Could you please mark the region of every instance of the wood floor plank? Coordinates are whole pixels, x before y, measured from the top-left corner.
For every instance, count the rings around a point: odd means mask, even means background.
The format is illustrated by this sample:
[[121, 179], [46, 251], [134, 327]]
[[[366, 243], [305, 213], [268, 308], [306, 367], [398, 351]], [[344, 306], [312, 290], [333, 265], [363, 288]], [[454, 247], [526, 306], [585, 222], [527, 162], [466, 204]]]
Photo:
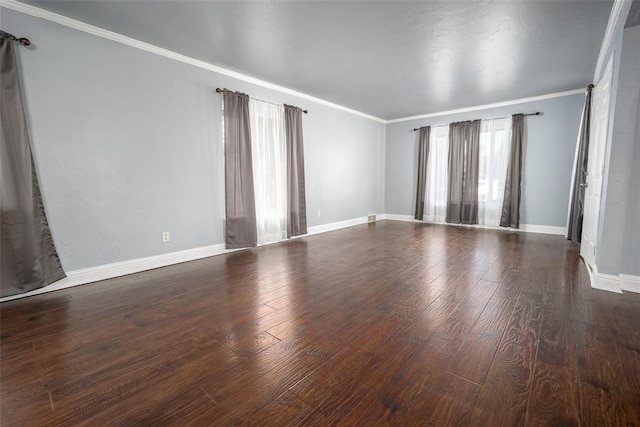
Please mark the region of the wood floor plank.
[[463, 299], [461, 302], [477, 307], [485, 307], [486, 305], [492, 297], [498, 285], [495, 283], [481, 280], [477, 281], [477, 285], [472, 288], [465, 294]]
[[469, 333], [475, 323], [483, 311], [484, 307], [475, 305], [465, 302], [458, 305], [449, 317], [445, 320], [440, 328], [443, 331], [451, 333], [456, 335], [463, 336]]
[[548, 292], [552, 292], [558, 294], [571, 295], [572, 289], [571, 277], [571, 273], [569, 269], [566, 265], [555, 265], [550, 267], [549, 278], [545, 288]]
[[[113, 419], [115, 413], [118, 417], [129, 413], [124, 408], [134, 408], [138, 414], [145, 414], [154, 408], [153, 399], [167, 399], [164, 393], [169, 392], [169, 401], [173, 394], [170, 390], [183, 389], [192, 390], [195, 383], [208, 371], [205, 367], [210, 363], [223, 362], [216, 348], [207, 346], [202, 348], [208, 356], [200, 359], [196, 350], [192, 353], [176, 351], [164, 354], [149, 355], [143, 363], [132, 365], [129, 369], [109, 375], [102, 375], [98, 381], [95, 377], [84, 381], [80, 380], [53, 390], [51, 394], [55, 410], [49, 419], [58, 423], [75, 424], [87, 419], [107, 417]], [[194, 393], [201, 398], [204, 393], [199, 389]], [[161, 384], [170, 384], [172, 388], [159, 388]], [[145, 410], [149, 404], [153, 405]], [[129, 416], [136, 417], [135, 413]], [[201, 402], [207, 402], [204, 398]]]
[[343, 388], [349, 384], [354, 383], [363, 376], [366, 369], [366, 364], [372, 353], [357, 351], [346, 348], [335, 356], [314, 370], [304, 378], [290, 387], [290, 390], [306, 402], [314, 407], [317, 407], [333, 395], [341, 392]]
[[437, 329], [441, 327], [445, 322], [454, 312], [458, 305], [458, 303], [438, 298], [432, 303], [417, 316], [409, 322], [404, 323], [398, 333], [401, 333], [409, 339], [417, 341], [425, 341], [429, 339]]
[[396, 372], [403, 370], [407, 363], [420, 348], [420, 342], [412, 340], [399, 339], [389, 343], [385, 351], [373, 353], [366, 364], [366, 375], [358, 380], [362, 383], [377, 391], [388, 381], [392, 379]]
[[536, 341], [540, 338], [540, 331], [542, 326], [544, 303], [544, 298], [541, 294], [527, 293], [523, 292], [518, 295], [517, 301], [513, 311], [511, 319], [507, 327], [507, 332], [511, 334], [527, 335]]
[[535, 341], [530, 335], [520, 335], [507, 331], [499, 346], [486, 380], [481, 390], [474, 408], [474, 419], [487, 425], [523, 425], [526, 420], [526, 414], [532, 383], [532, 376], [534, 367], [536, 350]]
[[439, 297], [451, 301], [459, 303], [466, 298], [469, 293], [473, 291], [480, 279], [480, 275], [474, 271], [468, 271], [456, 278], [444, 291]]
[[500, 342], [500, 338], [495, 336], [481, 333], [472, 333], [466, 336], [456, 355], [447, 367], [447, 371], [478, 384], [483, 384], [492, 363]]
[[444, 368], [457, 351], [462, 342], [462, 338], [442, 331], [437, 331], [425, 342], [421, 342], [418, 348], [406, 362], [394, 371], [392, 370], [381, 380], [376, 399], [362, 418], [358, 421], [358, 425], [406, 425], [409, 408], [416, 400], [425, 398], [425, 393], [436, 381], [443, 381]]
[[382, 221], [204, 259], [4, 303], [0, 307], [0, 425], [486, 425], [640, 425], [640, 297], [590, 289], [589, 275], [575, 245], [558, 236], [475, 229], [442, 225]]
[[505, 299], [497, 297], [492, 297], [486, 305], [482, 313], [470, 332], [488, 335], [498, 338], [501, 338], [512, 317], [512, 313], [516, 303], [514, 300]]
[[155, 390], [146, 390], [142, 393], [130, 396], [122, 404], [114, 404], [104, 411], [89, 419], [81, 421], [78, 425], [85, 425], [90, 426], [98, 424], [107, 416], [113, 425], [170, 425], [184, 423], [191, 418], [207, 412], [213, 408], [216, 404], [201, 390], [190, 386], [183, 389], [163, 390], [162, 394]]
[[225, 339], [220, 341], [220, 342], [236, 354], [242, 357], [248, 357], [274, 345], [281, 341], [281, 340], [265, 332], [254, 335], [246, 334], [240, 335], [233, 333], [226, 334]]
[[623, 379], [622, 387], [626, 390], [633, 394], [636, 391], [640, 390], [640, 348], [635, 348], [623, 344], [618, 345], [618, 349], [621, 361], [624, 371], [626, 374]]
[[250, 419], [243, 422], [243, 425], [250, 426], [263, 426], [268, 427], [284, 425], [299, 425], [314, 409], [301, 399], [291, 392], [287, 391], [260, 410]]
[[611, 328], [582, 324], [583, 329], [579, 331], [577, 348], [578, 358], [578, 370], [580, 385], [581, 418], [589, 423], [601, 425], [640, 425], [640, 416], [637, 410], [633, 405], [638, 395], [637, 391], [628, 391], [626, 366], [622, 363], [616, 350], [616, 339], [617, 331]]
[[[201, 387], [217, 402], [231, 406], [247, 407], [254, 412], [260, 409], [302, 379], [327, 360], [339, 349], [339, 344], [330, 340], [324, 340], [320, 342], [307, 343], [298, 346], [294, 345], [288, 346], [286, 342], [282, 342], [272, 348], [259, 353], [241, 365], [237, 371], [228, 370], [216, 380], [212, 381], [200, 382]], [[250, 367], [257, 364], [262, 365], [258, 370]]]
[[511, 265], [507, 263], [503, 262], [504, 261], [498, 258], [498, 262], [494, 263], [494, 265], [482, 276], [482, 280], [500, 283], [511, 267]]
[[384, 387], [383, 391], [378, 393], [375, 399], [365, 412], [357, 421], [354, 425], [365, 425], [369, 426], [382, 425], [386, 426], [393, 425], [404, 425], [405, 419], [409, 411], [409, 408], [415, 399], [417, 394], [423, 389], [423, 385], [416, 382], [407, 382], [398, 380]]
[[302, 425], [339, 425], [350, 426], [355, 424], [368, 410], [375, 400], [375, 392], [365, 385], [357, 383], [351, 383], [341, 389], [339, 393], [334, 394], [317, 407], [315, 411], [302, 421]]
[[528, 405], [526, 425], [552, 425], [575, 426], [581, 426], [579, 392], [579, 385], [575, 373], [572, 369], [562, 365], [550, 364], [538, 360], [535, 365], [530, 400]]
[[454, 426], [471, 424], [473, 420], [473, 404], [476, 400], [480, 391], [480, 386], [445, 372], [433, 381], [418, 398], [416, 398], [402, 420], [403, 425], [431, 425]]

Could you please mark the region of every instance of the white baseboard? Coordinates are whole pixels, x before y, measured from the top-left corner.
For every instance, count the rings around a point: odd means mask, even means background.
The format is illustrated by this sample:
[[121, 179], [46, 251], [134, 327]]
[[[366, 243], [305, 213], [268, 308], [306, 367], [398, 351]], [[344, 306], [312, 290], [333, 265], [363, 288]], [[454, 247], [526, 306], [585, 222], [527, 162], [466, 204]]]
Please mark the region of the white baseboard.
[[558, 235], [566, 235], [566, 227], [565, 227], [525, 224], [522, 224], [520, 228], [516, 229], [505, 227], [494, 226], [476, 225], [452, 224], [444, 222], [437, 222], [416, 220], [413, 216], [409, 215], [389, 214], [385, 214], [383, 218], [380, 215], [378, 219], [382, 219], [419, 223], [432, 224], [438, 224], [464, 227], [471, 228], [492, 229], [497, 230], [547, 234]]
[[[67, 272], [67, 277], [48, 286], [25, 293], [0, 298], [0, 303], [17, 299], [91, 283], [162, 267], [227, 253], [238, 251], [244, 249], [226, 249], [224, 244], [213, 245], [136, 259], [71, 271]], [[310, 227], [307, 234], [295, 238], [299, 238], [367, 223], [367, 216], [353, 219]]]
[[[308, 236], [327, 232], [358, 225], [367, 223], [369, 219], [366, 216], [343, 221], [320, 225], [308, 227], [308, 232], [306, 235], [298, 236], [296, 237], [300, 238]], [[380, 220], [380, 215], [378, 215], [376, 220]]]
[[597, 265], [593, 265], [593, 269], [582, 259], [586, 266], [589, 273], [591, 286], [594, 289], [602, 290], [621, 294], [622, 290], [620, 282], [620, 277], [617, 275], [602, 273], [598, 271]]
[[67, 277], [48, 286], [25, 293], [5, 297], [0, 299], [0, 302], [31, 296], [95, 282], [153, 269], [212, 256], [237, 251], [238, 249], [227, 250], [224, 243], [214, 245], [130, 260], [93, 267], [70, 271], [66, 273]]
[[409, 215], [390, 214], [386, 214], [379, 216], [385, 218], [380, 218], [378, 219], [383, 219], [397, 221], [411, 222], [418, 223], [422, 223], [423, 221], [416, 220], [413, 216]]
[[[237, 251], [243, 249], [236, 249], [230, 250], [226, 249], [223, 243], [209, 246], [185, 250], [166, 254], [130, 260], [77, 270], [67, 272], [67, 277], [46, 287], [37, 289], [26, 293], [0, 298], [0, 303], [12, 300], [86, 284], [180, 263]], [[369, 219], [365, 216], [348, 220], [308, 227], [308, 234], [294, 238], [303, 238], [309, 236], [367, 223]], [[468, 226], [460, 225], [464, 227], [484, 228], [504, 230], [545, 233], [550, 234], [564, 234], [564, 227], [555, 227], [528, 225], [519, 230], [498, 227]], [[415, 220], [411, 215], [377, 214], [377, 221], [388, 220], [421, 223], [426, 222]], [[640, 292], [640, 282], [636, 276], [628, 276], [626, 283], [629, 290], [638, 289], [634, 292]], [[601, 275], [603, 279], [602, 287], [611, 281], [610, 277], [617, 278], [617, 276]], [[617, 289], [621, 289], [619, 283]]]
[[536, 233], [558, 235], [565, 236], [567, 231], [566, 227], [550, 226], [543, 225], [523, 224], [519, 230], [530, 233]]
[[640, 293], [640, 276], [629, 275], [625, 274], [619, 274], [620, 282], [620, 286], [623, 291], [633, 292]]
[[590, 282], [592, 288], [621, 294], [624, 292], [622, 291], [640, 293], [640, 276], [621, 274], [616, 275], [603, 273], [598, 272], [597, 265], [595, 265], [593, 269], [582, 259], [586, 266], [589, 273]]
[[593, 276], [592, 283], [592, 288], [621, 294], [622, 292], [619, 276], [596, 272]]

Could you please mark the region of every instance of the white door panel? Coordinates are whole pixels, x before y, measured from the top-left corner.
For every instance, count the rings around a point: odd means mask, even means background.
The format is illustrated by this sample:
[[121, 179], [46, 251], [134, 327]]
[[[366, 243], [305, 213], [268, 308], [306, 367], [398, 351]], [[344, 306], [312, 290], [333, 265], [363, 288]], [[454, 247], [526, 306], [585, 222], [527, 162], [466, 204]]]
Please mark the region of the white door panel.
[[593, 89], [590, 136], [588, 155], [588, 162], [584, 204], [583, 224], [581, 246], [581, 256], [589, 267], [593, 270], [595, 263], [602, 185], [609, 124], [611, 87], [613, 62], [613, 55], [612, 55], [602, 78]]

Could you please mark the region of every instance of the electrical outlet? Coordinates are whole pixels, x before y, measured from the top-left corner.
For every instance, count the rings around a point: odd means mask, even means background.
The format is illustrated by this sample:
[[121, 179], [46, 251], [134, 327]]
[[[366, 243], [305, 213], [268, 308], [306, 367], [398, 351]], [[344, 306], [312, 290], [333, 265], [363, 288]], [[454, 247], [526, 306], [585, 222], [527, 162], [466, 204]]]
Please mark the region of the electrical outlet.
[[170, 233], [168, 232], [162, 232], [162, 242], [165, 243], [170, 241]]
[[317, 218], [320, 218], [321, 217], [321, 213], [320, 210], [317, 210]]

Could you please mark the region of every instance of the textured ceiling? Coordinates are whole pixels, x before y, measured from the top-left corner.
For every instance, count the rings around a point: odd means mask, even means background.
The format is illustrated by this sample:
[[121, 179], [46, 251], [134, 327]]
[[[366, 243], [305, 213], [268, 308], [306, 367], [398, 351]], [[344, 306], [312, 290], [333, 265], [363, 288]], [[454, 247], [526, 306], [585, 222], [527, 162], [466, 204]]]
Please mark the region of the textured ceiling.
[[51, 1], [24, 2], [106, 29], [382, 118], [391, 119], [582, 88], [590, 83], [613, 1], [437, 1], [422, 2], [378, 1], [211, 2], [207, 1]]

